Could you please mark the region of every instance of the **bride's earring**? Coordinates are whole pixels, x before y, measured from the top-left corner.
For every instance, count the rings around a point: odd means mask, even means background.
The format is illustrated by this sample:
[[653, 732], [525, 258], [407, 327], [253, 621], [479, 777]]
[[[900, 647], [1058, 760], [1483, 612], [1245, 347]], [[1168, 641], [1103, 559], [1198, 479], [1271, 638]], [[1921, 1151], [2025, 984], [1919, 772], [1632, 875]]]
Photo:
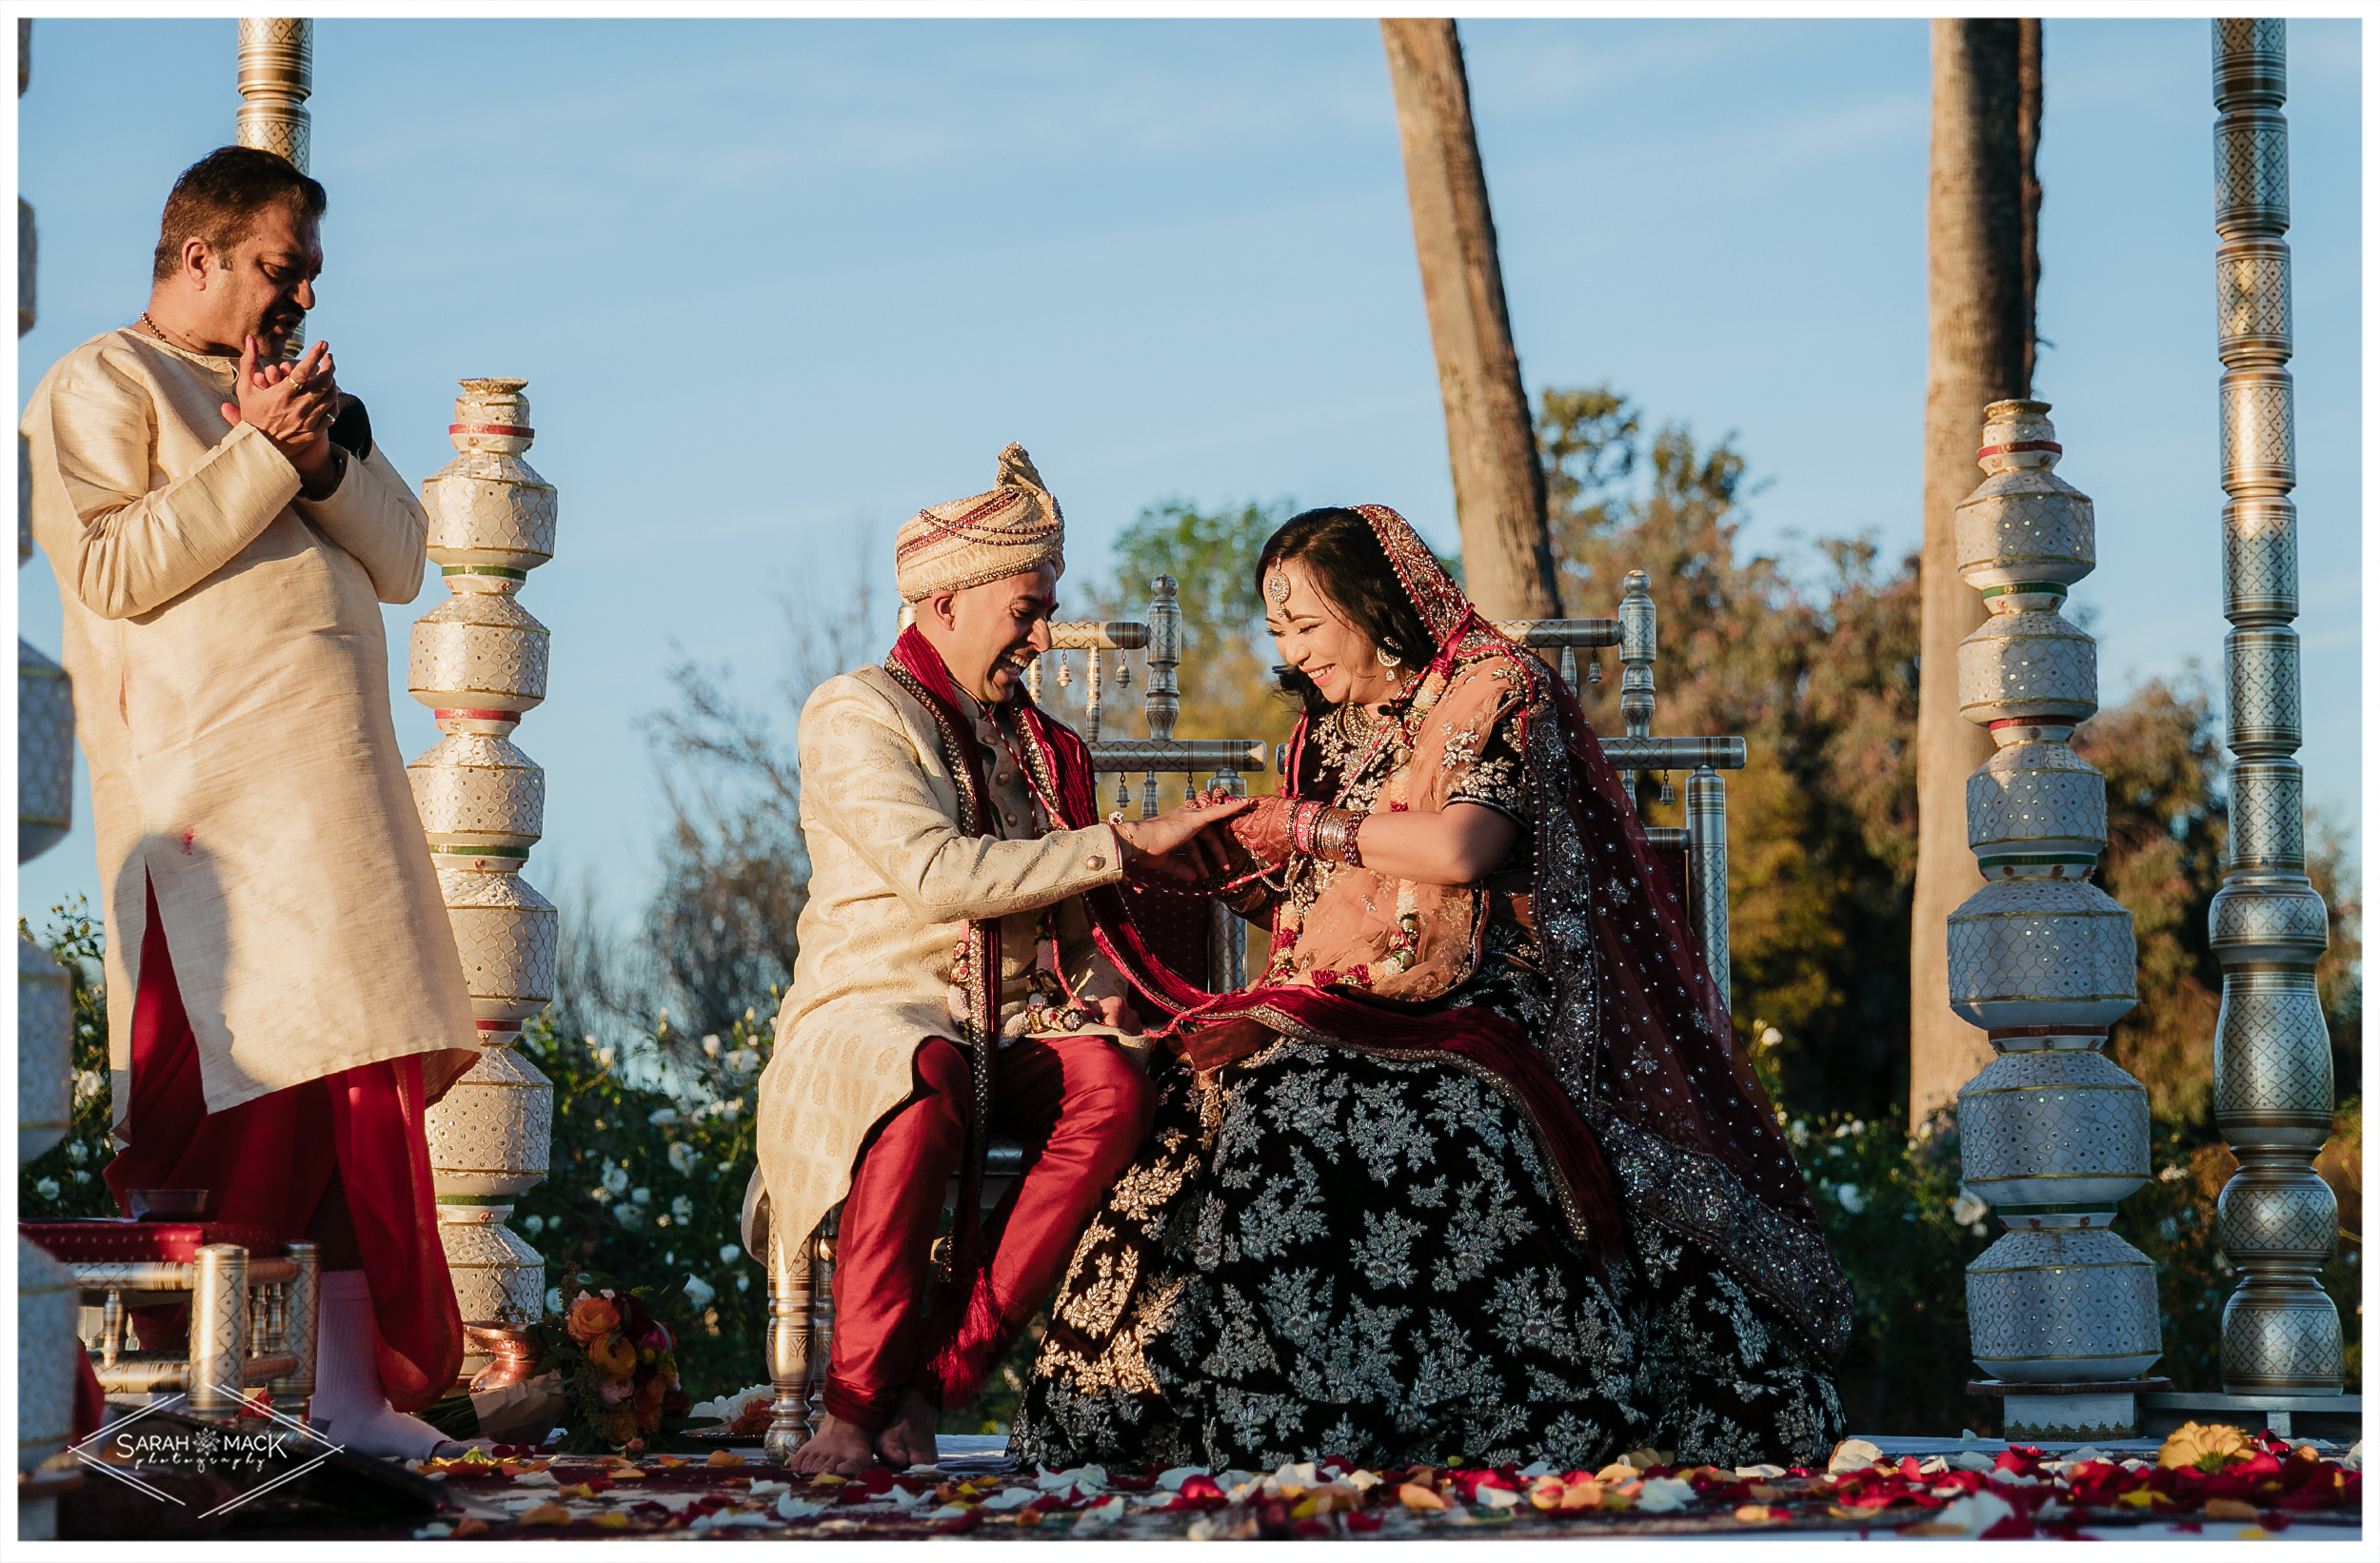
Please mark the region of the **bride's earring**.
[[1390, 674], [1392, 678], [1397, 677], [1401, 664], [1401, 658], [1383, 648], [1376, 648], [1376, 659], [1379, 665]]

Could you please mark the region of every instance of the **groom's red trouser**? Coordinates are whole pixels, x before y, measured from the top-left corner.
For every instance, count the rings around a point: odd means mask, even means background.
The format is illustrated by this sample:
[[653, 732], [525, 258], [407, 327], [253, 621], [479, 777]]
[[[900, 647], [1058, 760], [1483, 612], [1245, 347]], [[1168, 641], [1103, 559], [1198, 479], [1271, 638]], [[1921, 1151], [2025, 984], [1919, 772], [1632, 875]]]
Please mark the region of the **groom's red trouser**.
[[999, 1054], [989, 1132], [1022, 1143], [1025, 1172], [983, 1221], [988, 1260], [965, 1295], [933, 1299], [931, 1249], [948, 1185], [962, 1154], [972, 1099], [968, 1062], [956, 1045], [936, 1038], [917, 1052], [915, 1094], [883, 1121], [862, 1154], [839, 1225], [832, 1288], [836, 1317], [823, 1399], [826, 1412], [870, 1433], [889, 1425], [911, 1386], [938, 1405], [964, 1402], [1053, 1292], [1086, 1221], [1137, 1154], [1152, 1124], [1153, 1090], [1140, 1068], [1101, 1037], [1020, 1038]]
[[[206, 1189], [215, 1192], [209, 1220], [264, 1227], [288, 1238], [315, 1239], [324, 1270], [365, 1269], [379, 1334], [377, 1364], [387, 1397], [398, 1411], [419, 1411], [446, 1391], [463, 1360], [462, 1320], [436, 1226], [426, 1135], [422, 1059], [411, 1056], [347, 1069], [210, 1114], [206, 1108], [196, 1044], [178, 987], [152, 886], [131, 1027], [128, 1136], [103, 1176], [121, 1202], [132, 1189]], [[186, 1306], [134, 1311], [145, 1348], [153, 1334], [169, 1341], [186, 1329]]]

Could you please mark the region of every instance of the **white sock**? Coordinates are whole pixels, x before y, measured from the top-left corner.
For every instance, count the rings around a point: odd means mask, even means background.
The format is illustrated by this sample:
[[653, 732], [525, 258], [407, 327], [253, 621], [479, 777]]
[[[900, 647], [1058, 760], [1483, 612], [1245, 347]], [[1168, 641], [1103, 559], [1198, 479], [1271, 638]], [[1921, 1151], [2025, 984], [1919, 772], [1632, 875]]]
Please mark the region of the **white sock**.
[[325, 1273], [321, 1276], [315, 1386], [308, 1415], [333, 1442], [359, 1454], [426, 1458], [446, 1436], [421, 1419], [395, 1411], [387, 1402], [378, 1375], [372, 1301], [365, 1271], [360, 1269]]

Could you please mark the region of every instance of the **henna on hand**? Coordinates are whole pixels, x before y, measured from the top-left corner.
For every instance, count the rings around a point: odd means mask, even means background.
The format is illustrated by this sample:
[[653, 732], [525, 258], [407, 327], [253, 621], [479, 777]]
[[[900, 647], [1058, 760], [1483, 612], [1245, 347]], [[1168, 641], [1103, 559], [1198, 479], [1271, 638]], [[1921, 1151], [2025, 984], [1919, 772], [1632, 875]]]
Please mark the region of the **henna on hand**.
[[1280, 863], [1290, 856], [1288, 826], [1290, 799], [1268, 795], [1256, 800], [1250, 807], [1229, 821], [1226, 827], [1233, 841], [1259, 861], [1268, 864]]

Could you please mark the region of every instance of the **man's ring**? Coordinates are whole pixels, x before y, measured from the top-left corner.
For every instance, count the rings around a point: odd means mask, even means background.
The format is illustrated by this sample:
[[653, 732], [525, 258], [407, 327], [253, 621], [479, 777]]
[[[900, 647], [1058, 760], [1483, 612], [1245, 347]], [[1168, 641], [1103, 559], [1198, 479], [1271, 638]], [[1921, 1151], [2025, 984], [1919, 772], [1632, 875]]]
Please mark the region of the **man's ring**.
[[307, 389], [309, 384], [309, 378], [292, 374], [289, 378], [290, 383], [293, 388], [300, 391]]

